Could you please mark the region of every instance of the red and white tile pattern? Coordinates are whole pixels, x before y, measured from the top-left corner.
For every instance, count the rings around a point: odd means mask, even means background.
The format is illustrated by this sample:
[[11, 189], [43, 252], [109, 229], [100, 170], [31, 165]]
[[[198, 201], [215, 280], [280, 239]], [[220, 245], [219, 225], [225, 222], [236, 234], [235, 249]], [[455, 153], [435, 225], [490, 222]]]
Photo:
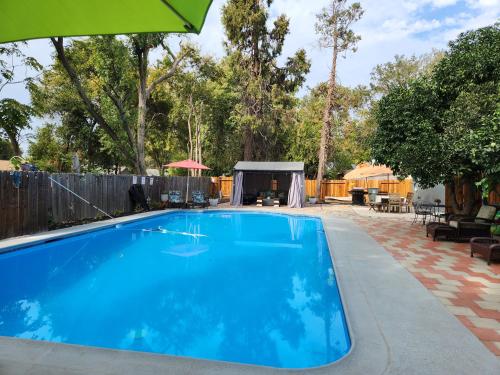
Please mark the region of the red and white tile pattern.
[[399, 219], [397, 214], [392, 218], [386, 216], [378, 218], [362, 216], [352, 211], [351, 218], [358, 223], [380, 244], [444, 304], [449, 311], [453, 314], [496, 355], [500, 357], [500, 263], [492, 263], [489, 267], [485, 260], [479, 257], [470, 258], [470, 247], [468, 243], [440, 242], [433, 242], [432, 239], [426, 238], [425, 227], [420, 224], [412, 224], [408, 221]]

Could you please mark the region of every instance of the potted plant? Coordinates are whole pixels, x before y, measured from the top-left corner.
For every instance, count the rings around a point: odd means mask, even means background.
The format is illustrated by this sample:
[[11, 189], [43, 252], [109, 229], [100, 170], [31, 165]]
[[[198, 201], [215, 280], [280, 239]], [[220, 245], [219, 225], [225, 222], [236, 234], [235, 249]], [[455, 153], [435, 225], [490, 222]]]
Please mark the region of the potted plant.
[[160, 198], [161, 202], [165, 203], [168, 202], [168, 198], [169, 198], [168, 192], [163, 192], [160, 194]]
[[217, 207], [217, 206], [219, 202], [219, 197], [217, 193], [212, 193], [209, 199], [209, 203], [211, 207]]
[[317, 198], [314, 196], [308, 196], [308, 200], [310, 204], [314, 204], [313, 205], [317, 203]]

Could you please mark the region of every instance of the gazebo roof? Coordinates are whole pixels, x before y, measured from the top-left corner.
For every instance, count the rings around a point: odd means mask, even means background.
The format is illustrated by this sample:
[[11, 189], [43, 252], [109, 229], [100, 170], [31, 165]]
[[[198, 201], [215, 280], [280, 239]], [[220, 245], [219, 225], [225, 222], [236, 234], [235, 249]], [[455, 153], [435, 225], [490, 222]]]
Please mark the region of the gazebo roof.
[[243, 161], [239, 161], [234, 168], [235, 171], [241, 171], [264, 172], [304, 172], [304, 162], [259, 162]]

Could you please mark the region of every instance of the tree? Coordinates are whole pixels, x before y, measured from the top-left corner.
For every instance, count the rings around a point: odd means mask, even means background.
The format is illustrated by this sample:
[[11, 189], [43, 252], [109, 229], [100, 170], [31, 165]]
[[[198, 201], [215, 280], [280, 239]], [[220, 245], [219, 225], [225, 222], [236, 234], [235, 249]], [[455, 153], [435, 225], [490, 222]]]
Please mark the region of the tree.
[[310, 67], [303, 49], [297, 51], [293, 57], [289, 57], [281, 68], [276, 61], [281, 57], [286, 36], [289, 32], [289, 21], [285, 15], [278, 16], [274, 22], [272, 28], [268, 28], [269, 9], [274, 0], [230, 0], [224, 5], [222, 17], [227, 39], [226, 45], [233, 84], [239, 97], [239, 102], [235, 107], [232, 118], [242, 131], [243, 160], [260, 160], [274, 158], [285, 153], [282, 142], [282, 128], [289, 109], [295, 105], [293, 95], [302, 84]]
[[31, 107], [18, 102], [16, 100], [7, 98], [0, 100], [0, 129], [8, 138], [11, 144], [14, 154], [20, 156], [22, 152], [20, 148], [19, 141], [20, 134], [22, 130], [30, 127], [30, 120], [34, 113]]
[[68, 149], [68, 145], [63, 142], [58, 134], [58, 128], [53, 124], [46, 124], [36, 130], [34, 137], [30, 141], [28, 152], [30, 161], [43, 171], [54, 172], [69, 172], [71, 169], [71, 155]]
[[[332, 121], [336, 121], [332, 127], [335, 131], [328, 135], [336, 145], [335, 149], [329, 148], [326, 158], [326, 166], [325, 175], [334, 178], [350, 169], [352, 164], [356, 164], [369, 158], [371, 149], [369, 141], [375, 125], [366, 117], [367, 107], [370, 97], [370, 92], [364, 87], [349, 88], [337, 85], [338, 103], [337, 115]], [[328, 91], [328, 83], [321, 83], [310, 91], [300, 102], [297, 112], [297, 122], [292, 128], [289, 144], [288, 159], [293, 160], [304, 160], [306, 175], [312, 177], [317, 175], [318, 161], [318, 145], [320, 141], [321, 131], [323, 124], [323, 111]]]
[[[449, 49], [428, 75], [424, 75], [403, 86], [393, 87], [380, 101], [376, 112], [377, 130], [372, 143], [374, 157], [377, 161], [388, 165], [401, 177], [412, 176], [421, 186], [430, 187], [440, 183], [446, 183], [453, 187], [451, 205], [455, 213], [471, 214], [475, 204], [475, 183], [484, 179], [498, 180], [500, 173], [500, 127], [499, 123], [500, 99], [500, 23], [492, 26], [461, 34], [458, 39], [449, 43]], [[457, 200], [457, 176], [466, 187], [463, 207]]]
[[[146, 174], [145, 153], [145, 135], [148, 101], [155, 90], [158, 86], [172, 77], [191, 50], [189, 46], [182, 46], [177, 54], [173, 53], [166, 43], [166, 34], [160, 33], [128, 36], [128, 44], [114, 36], [92, 37], [84, 41], [74, 41], [71, 46], [81, 47], [83, 53], [88, 52], [94, 54], [95, 60], [99, 63], [98, 67], [90, 66], [88, 56], [79, 56], [73, 59], [71, 47], [68, 56], [63, 38], [50, 38], [56, 50], [58, 60], [68, 76], [86, 110], [92, 118], [115, 144], [122, 154], [127, 163], [133, 165], [137, 173]], [[160, 46], [166, 53], [159, 66], [163, 68], [162, 74], [149, 83], [149, 53]], [[126, 133], [123, 139], [113, 125], [113, 121], [117, 122], [119, 127]], [[99, 100], [92, 99], [96, 92]], [[136, 102], [131, 96], [136, 93]]]
[[7, 85], [24, 83], [28, 85], [33, 82], [34, 77], [29, 76], [19, 79], [16, 76], [16, 68], [23, 66], [27, 72], [28, 68], [36, 72], [40, 71], [44, 68], [39, 64], [37, 60], [32, 57], [26, 56], [21, 50], [20, 46], [27, 43], [9, 43], [11, 44], [0, 45], [0, 93]]
[[0, 138], [0, 160], [7, 160], [11, 158], [15, 155], [10, 142], [7, 140]]
[[335, 114], [334, 111], [338, 108], [336, 88], [337, 84], [337, 60], [340, 53], [351, 51], [356, 52], [356, 44], [361, 38], [353, 32], [351, 28], [352, 24], [361, 18], [363, 11], [359, 3], [347, 4], [347, 0], [332, 0], [329, 7], [323, 9], [321, 13], [317, 15], [316, 31], [320, 36], [320, 45], [324, 48], [331, 48], [333, 52], [332, 55], [332, 64], [328, 82], [328, 89], [323, 112], [323, 123], [321, 131], [320, 145], [318, 155], [318, 170], [316, 182], [316, 194], [319, 198], [321, 189], [321, 182], [323, 178], [326, 164], [332, 122], [332, 118]]
[[408, 58], [403, 55], [396, 55], [393, 61], [382, 64], [377, 64], [371, 73], [371, 80], [370, 87], [374, 95], [385, 95], [389, 93], [392, 88], [408, 85], [413, 80], [425, 74], [430, 74], [436, 65], [444, 55], [442, 51], [434, 50], [430, 53], [418, 56], [413, 55]]

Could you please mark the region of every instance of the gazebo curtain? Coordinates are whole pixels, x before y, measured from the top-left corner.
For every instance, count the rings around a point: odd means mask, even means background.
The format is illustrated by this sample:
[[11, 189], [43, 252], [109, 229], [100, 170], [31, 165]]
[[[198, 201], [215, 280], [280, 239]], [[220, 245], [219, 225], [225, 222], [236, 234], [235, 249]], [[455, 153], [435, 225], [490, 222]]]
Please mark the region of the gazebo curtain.
[[288, 196], [288, 208], [299, 208], [303, 207], [305, 200], [305, 192], [304, 187], [305, 183], [304, 178], [304, 173], [294, 172], [292, 174], [290, 188]]
[[243, 191], [243, 171], [239, 171], [235, 173], [234, 178], [233, 194], [231, 197], [231, 205], [234, 206], [240, 206], [242, 205]]

